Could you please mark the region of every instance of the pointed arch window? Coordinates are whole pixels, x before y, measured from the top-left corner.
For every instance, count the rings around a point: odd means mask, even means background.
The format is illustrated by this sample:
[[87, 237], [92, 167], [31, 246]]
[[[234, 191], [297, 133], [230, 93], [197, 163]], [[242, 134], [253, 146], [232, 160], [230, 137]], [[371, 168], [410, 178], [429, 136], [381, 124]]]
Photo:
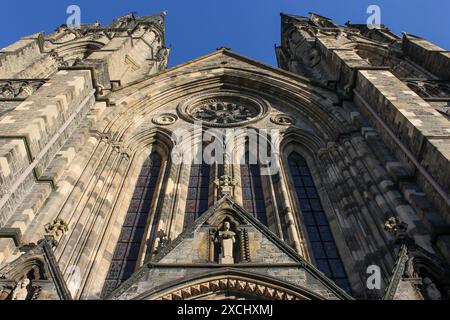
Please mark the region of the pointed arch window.
[[107, 276], [103, 287], [102, 298], [108, 295], [123, 282], [129, 278], [135, 271], [138, 266], [138, 261], [141, 248], [143, 241], [145, 241], [144, 236], [155, 191], [162, 168], [162, 158], [155, 152], [146, 160], [141, 170], [135, 190], [123, 225], [121, 231], [119, 239], [115, 249]]
[[188, 228], [193, 225], [196, 219], [202, 214], [208, 210], [209, 202], [209, 192], [210, 178], [211, 166], [204, 163], [202, 164], [192, 164], [191, 167], [186, 204], [184, 224], [184, 229]]
[[348, 280], [332, 234], [315, 185], [311, 173], [305, 160], [302, 156], [294, 152], [288, 158], [288, 162], [298, 201], [300, 205], [301, 213], [299, 213], [299, 219], [303, 222], [309, 238], [312, 252], [318, 269], [335, 282], [346, 291], [350, 291]]

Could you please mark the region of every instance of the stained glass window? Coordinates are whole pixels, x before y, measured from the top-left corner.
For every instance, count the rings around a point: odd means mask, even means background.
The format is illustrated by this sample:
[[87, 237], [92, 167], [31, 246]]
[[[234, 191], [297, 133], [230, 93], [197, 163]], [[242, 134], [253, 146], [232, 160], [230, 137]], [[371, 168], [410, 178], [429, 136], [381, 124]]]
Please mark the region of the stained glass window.
[[261, 222], [267, 226], [267, 220], [266, 209], [261, 181], [260, 166], [256, 164], [245, 164], [241, 166], [241, 184], [243, 201], [244, 209], [255, 217]]
[[191, 169], [186, 204], [184, 226], [185, 229], [193, 225], [196, 219], [202, 214], [208, 210], [209, 200], [209, 194], [210, 174], [211, 166], [204, 164], [192, 164]]
[[162, 163], [160, 156], [154, 152], [145, 162], [140, 173], [124, 223], [122, 227], [121, 233], [113, 255], [111, 264], [103, 287], [102, 298], [108, 295], [123, 282], [129, 278], [135, 271], [137, 266], [141, 245], [143, 240], [150, 209], [159, 175], [161, 171]]
[[315, 185], [313, 181], [311, 173], [304, 158], [296, 153], [292, 153], [288, 159], [289, 166], [301, 211], [300, 219], [305, 225], [309, 238], [313, 255], [318, 269], [322, 271], [325, 275], [346, 291], [350, 291], [347, 277], [333, 237]]

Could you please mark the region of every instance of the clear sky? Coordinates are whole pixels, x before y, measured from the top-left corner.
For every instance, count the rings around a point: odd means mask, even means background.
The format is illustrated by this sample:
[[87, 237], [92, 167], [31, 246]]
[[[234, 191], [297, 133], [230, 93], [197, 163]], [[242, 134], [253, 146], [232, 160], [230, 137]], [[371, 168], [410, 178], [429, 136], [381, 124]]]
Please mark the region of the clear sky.
[[349, 20], [355, 23], [365, 23], [368, 16], [366, 12], [368, 5], [375, 4], [381, 7], [382, 23], [398, 34], [404, 31], [423, 37], [450, 51], [450, 0], [232, 0], [85, 0], [40, 0], [36, 1], [14, 0], [3, 5], [0, 14], [0, 47], [4, 47], [23, 36], [40, 31], [49, 33], [67, 20], [66, 8], [72, 3], [81, 6], [82, 23], [91, 23], [98, 20], [103, 24], [107, 24], [115, 18], [135, 11], [139, 16], [167, 11], [166, 30], [166, 44], [173, 47], [169, 65], [173, 66], [209, 53], [222, 46], [228, 47], [236, 52], [275, 66], [274, 44], [280, 43], [280, 12], [306, 16], [310, 11], [333, 19], [337, 23], [342, 24]]

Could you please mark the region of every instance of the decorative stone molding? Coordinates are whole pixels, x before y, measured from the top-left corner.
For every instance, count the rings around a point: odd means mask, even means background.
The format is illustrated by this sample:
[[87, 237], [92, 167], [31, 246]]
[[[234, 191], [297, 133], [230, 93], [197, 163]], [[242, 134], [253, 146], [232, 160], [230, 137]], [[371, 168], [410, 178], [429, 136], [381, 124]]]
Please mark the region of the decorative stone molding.
[[185, 300], [192, 299], [198, 296], [217, 293], [215, 292], [228, 291], [235, 292], [257, 296], [269, 300], [305, 300], [307, 299], [295, 293], [279, 287], [276, 287], [266, 283], [254, 281], [247, 279], [241, 279], [237, 277], [228, 276], [226, 277], [198, 283], [190, 285], [167, 294], [155, 299], [156, 300]]
[[164, 113], [153, 118], [152, 121], [154, 124], [159, 125], [166, 126], [174, 124], [178, 119], [179, 118], [175, 115], [170, 113]]
[[328, 142], [326, 147], [324, 148], [319, 149], [317, 153], [319, 158], [321, 159], [328, 154], [330, 154], [335, 151], [338, 145], [336, 142], [331, 141], [329, 142]]
[[448, 81], [444, 81], [434, 80], [436, 81], [425, 79], [408, 79], [404, 81], [408, 87], [420, 96], [424, 98], [448, 98], [450, 94], [450, 86]]
[[66, 222], [61, 219], [57, 218], [53, 222], [46, 225], [45, 226], [45, 232], [50, 236], [57, 240], [61, 238], [68, 230], [68, 226]]
[[399, 218], [395, 217], [391, 217], [385, 222], [384, 226], [385, 230], [395, 236], [398, 243], [404, 243], [408, 240], [409, 240], [407, 232], [408, 228], [408, 224], [400, 220]]
[[47, 81], [43, 79], [29, 80], [19, 80], [12, 79], [8, 80], [0, 80], [0, 100], [23, 100], [30, 96], [44, 84]]
[[293, 117], [289, 115], [283, 114], [278, 114], [278, 115], [271, 117], [270, 121], [271, 120], [274, 123], [278, 125], [287, 126], [295, 125], [296, 123], [296, 119]]
[[232, 194], [233, 190], [238, 184], [235, 179], [227, 175], [225, 175], [215, 180], [214, 184], [219, 188], [218, 189], [221, 196], [230, 195]]
[[260, 120], [266, 116], [269, 109], [269, 103], [262, 99], [235, 92], [219, 92], [215, 93], [196, 95], [182, 102], [178, 107], [178, 111], [181, 118], [189, 122], [201, 121], [204, 125], [222, 128], [246, 125]]

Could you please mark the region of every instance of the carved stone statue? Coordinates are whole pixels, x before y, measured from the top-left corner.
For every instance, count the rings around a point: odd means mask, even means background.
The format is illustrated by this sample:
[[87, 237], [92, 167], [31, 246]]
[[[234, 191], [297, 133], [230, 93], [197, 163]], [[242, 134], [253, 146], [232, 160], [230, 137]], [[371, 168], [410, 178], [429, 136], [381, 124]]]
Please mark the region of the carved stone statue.
[[220, 244], [220, 249], [219, 264], [234, 264], [235, 262], [233, 254], [234, 249], [234, 245], [236, 242], [236, 233], [230, 230], [231, 226], [230, 221], [225, 221], [223, 224], [222, 230], [219, 230], [217, 240]]
[[13, 291], [12, 293], [11, 300], [26, 300], [29, 295], [28, 285], [29, 286], [31, 282], [27, 277], [23, 277], [18, 283], [16, 287]]

